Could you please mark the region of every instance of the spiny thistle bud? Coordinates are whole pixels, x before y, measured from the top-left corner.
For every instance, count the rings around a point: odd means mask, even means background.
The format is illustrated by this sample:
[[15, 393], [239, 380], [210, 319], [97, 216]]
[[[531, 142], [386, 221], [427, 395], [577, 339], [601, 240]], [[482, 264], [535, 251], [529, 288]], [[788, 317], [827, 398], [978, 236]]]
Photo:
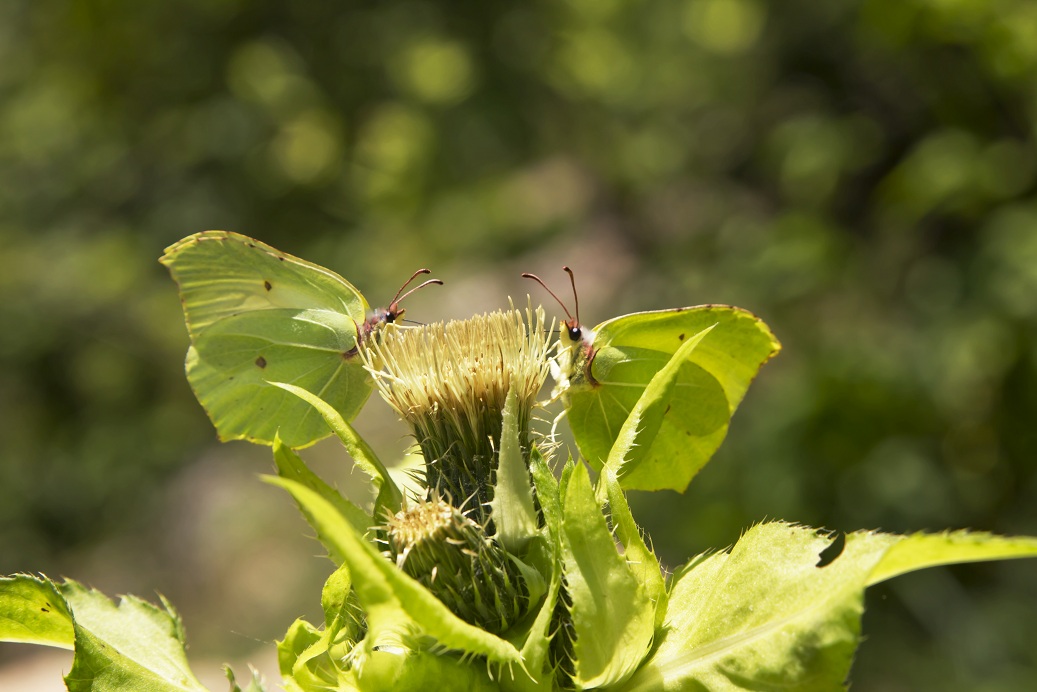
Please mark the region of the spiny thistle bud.
[[504, 549], [487, 536], [483, 528], [444, 500], [434, 499], [397, 513], [389, 519], [386, 529], [388, 555], [402, 571], [421, 583], [441, 600], [457, 616], [490, 632], [499, 633], [507, 629], [526, 613], [529, 605], [529, 591], [520, 571]]
[[547, 334], [543, 309], [526, 309], [525, 315], [514, 309], [456, 321], [388, 332], [368, 350], [369, 365], [384, 399], [410, 424], [425, 459], [427, 488], [466, 506], [480, 524], [488, 525], [486, 503], [490, 500], [501, 441], [502, 415], [510, 386], [516, 386], [518, 400], [519, 443], [528, 462], [531, 412], [549, 371]]
[[555, 683], [557, 688], [563, 690], [574, 689], [573, 678], [575, 671], [575, 656], [574, 651], [576, 634], [572, 618], [573, 602], [564, 577], [561, 586], [552, 616], [551, 629], [552, 633], [548, 655], [549, 661], [555, 671]]

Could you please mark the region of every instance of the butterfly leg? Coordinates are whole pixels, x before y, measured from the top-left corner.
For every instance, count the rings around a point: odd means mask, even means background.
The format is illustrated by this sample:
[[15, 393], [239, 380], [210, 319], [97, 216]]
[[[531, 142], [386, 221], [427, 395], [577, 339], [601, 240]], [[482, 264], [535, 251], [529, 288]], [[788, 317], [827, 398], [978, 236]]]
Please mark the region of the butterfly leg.
[[561, 412], [554, 418], [552, 423], [550, 435], [550, 439], [552, 443], [557, 443], [557, 427], [561, 420], [567, 415], [568, 409], [564, 407]]

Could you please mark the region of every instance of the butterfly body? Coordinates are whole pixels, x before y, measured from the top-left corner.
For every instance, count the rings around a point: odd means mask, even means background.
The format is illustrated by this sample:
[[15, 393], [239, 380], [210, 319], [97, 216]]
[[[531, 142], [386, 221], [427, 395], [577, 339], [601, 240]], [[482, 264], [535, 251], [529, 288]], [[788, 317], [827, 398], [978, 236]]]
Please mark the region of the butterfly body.
[[[629, 416], [636, 410], [649, 385], [687, 341], [696, 341], [689, 355], [678, 365], [675, 382], [665, 404], [640, 423], [653, 429], [630, 453], [638, 458], [622, 478], [623, 487], [642, 489], [674, 488], [681, 491], [725, 438], [730, 419], [759, 368], [781, 347], [763, 322], [744, 309], [716, 304], [635, 313], [611, 319], [589, 329], [579, 324], [578, 305], [576, 317], [567, 311], [553, 372], [556, 383], [554, 394], [564, 402], [569, 424], [581, 454], [595, 469], [603, 467]], [[675, 459], [692, 460], [679, 466]], [[543, 284], [537, 276], [525, 275]]]
[[359, 331], [361, 340], [373, 337], [378, 331], [388, 324], [394, 324], [401, 318], [405, 310], [394, 303], [388, 308], [376, 308], [368, 312], [364, 321], [359, 327]]

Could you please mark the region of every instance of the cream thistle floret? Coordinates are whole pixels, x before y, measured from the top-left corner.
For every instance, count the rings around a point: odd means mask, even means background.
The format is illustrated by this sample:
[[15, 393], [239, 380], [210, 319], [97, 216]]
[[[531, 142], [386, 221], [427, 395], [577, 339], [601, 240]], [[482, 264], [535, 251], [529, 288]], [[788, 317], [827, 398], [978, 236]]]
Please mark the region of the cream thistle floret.
[[515, 385], [518, 397], [519, 443], [528, 462], [531, 412], [549, 371], [549, 333], [542, 308], [527, 308], [524, 313], [518, 310], [500, 311], [463, 320], [386, 331], [368, 351], [368, 366], [384, 399], [410, 424], [425, 459], [427, 488], [474, 515], [475, 520], [485, 524], [487, 503], [491, 498], [502, 427], [502, 415], [509, 389]]

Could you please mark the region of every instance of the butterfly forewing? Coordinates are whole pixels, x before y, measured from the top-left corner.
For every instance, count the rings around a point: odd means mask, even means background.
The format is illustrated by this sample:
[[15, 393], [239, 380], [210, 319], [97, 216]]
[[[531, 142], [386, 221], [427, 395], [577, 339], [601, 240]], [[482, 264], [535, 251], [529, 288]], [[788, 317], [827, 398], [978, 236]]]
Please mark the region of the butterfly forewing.
[[268, 245], [238, 234], [221, 231], [206, 231], [186, 238], [168, 248], [160, 261], [168, 267], [179, 286], [189, 333], [193, 341], [209, 326], [241, 312], [279, 308], [322, 309], [350, 316], [357, 324], [362, 324], [369, 309], [367, 302], [355, 287], [332, 271], [279, 251]]
[[618, 347], [634, 347], [657, 351], [667, 357], [675, 352], [685, 340], [704, 330], [715, 326], [712, 333], [693, 351], [692, 361], [714, 376], [723, 388], [732, 413], [741, 401], [749, 385], [761, 366], [779, 349], [780, 345], [765, 324], [757, 317], [744, 309], [722, 305], [705, 305], [694, 307], [636, 313], [606, 321], [596, 328], [595, 348], [610, 345]]

